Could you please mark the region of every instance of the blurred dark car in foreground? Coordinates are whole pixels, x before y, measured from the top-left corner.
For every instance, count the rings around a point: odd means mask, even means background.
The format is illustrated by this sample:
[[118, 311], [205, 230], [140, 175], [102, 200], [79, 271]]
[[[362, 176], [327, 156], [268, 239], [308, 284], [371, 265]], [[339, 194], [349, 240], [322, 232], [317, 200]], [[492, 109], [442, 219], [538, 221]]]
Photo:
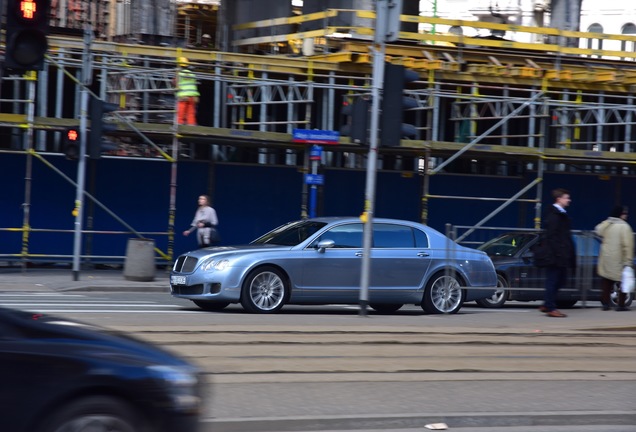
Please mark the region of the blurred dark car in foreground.
[[[545, 270], [534, 266], [532, 247], [539, 239], [539, 232], [513, 232], [503, 234], [481, 245], [477, 249], [486, 252], [491, 258], [496, 268], [498, 280], [498, 289], [492, 297], [476, 300], [481, 307], [495, 308], [501, 307], [509, 300], [526, 301], [543, 300], [545, 279]], [[593, 301], [600, 301], [600, 279], [596, 273], [596, 266], [600, 249], [600, 239], [589, 232], [573, 234], [577, 257], [577, 268], [570, 273], [566, 286], [558, 290], [557, 307], [562, 308], [570, 308], [580, 300]], [[617, 291], [612, 294], [612, 302], [615, 307], [617, 300]], [[633, 299], [633, 293], [629, 293], [626, 305], [630, 305]]]
[[[287, 223], [265, 234], [247, 245], [205, 248], [189, 252], [178, 257], [171, 273], [171, 292], [173, 296], [191, 300], [204, 310], [220, 310], [232, 303], [241, 303], [245, 311], [257, 313], [274, 313], [287, 304], [357, 304], [359, 300], [364, 225], [359, 218], [314, 218]], [[492, 263], [486, 253], [458, 245], [434, 229], [414, 222], [390, 219], [374, 219], [372, 236], [371, 269], [369, 288], [370, 307], [381, 312], [395, 312], [405, 304], [421, 305], [426, 313], [456, 313], [465, 302], [491, 296], [496, 285], [496, 274]]]
[[0, 430], [10, 432], [76, 432], [99, 431], [124, 432], [195, 432], [198, 428], [202, 389], [198, 370], [188, 363], [154, 346], [105, 329], [101, 329], [64, 319], [22, 311], [0, 308]]

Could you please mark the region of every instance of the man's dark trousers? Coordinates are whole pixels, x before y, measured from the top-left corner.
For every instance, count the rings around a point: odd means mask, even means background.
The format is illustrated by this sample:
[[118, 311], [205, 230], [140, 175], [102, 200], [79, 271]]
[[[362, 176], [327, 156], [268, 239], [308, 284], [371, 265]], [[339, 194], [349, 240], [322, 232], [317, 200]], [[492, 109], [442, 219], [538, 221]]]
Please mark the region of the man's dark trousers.
[[556, 302], [558, 290], [565, 284], [567, 276], [567, 267], [561, 267], [551, 266], [546, 268], [546, 275], [545, 290], [544, 305], [547, 309], [548, 312], [557, 309]]

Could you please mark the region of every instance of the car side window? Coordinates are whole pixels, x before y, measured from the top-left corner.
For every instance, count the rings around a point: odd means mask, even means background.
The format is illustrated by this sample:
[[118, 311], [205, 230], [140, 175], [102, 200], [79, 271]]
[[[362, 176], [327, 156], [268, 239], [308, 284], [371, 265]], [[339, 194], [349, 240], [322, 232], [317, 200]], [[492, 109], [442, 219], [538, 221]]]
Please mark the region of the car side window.
[[414, 231], [411, 227], [393, 224], [386, 224], [381, 223], [373, 225], [373, 248], [414, 248], [415, 244]]
[[320, 240], [334, 240], [334, 248], [361, 248], [363, 240], [363, 227], [361, 223], [340, 225], [333, 228], [321, 235]]
[[415, 247], [418, 248], [428, 248], [430, 247], [428, 237], [423, 231], [414, 228], [413, 230], [415, 242]]

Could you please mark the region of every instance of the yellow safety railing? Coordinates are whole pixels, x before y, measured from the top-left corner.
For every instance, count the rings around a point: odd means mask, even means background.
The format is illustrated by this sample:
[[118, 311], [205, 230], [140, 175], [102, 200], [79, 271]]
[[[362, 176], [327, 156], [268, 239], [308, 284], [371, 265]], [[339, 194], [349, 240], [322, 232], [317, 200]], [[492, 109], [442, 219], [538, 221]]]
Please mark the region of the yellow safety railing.
[[[472, 28], [477, 32], [481, 30], [515, 33], [514, 40], [497, 40], [435, 32], [399, 32], [399, 39], [433, 44], [439, 42], [465, 46], [502, 48], [541, 51], [550, 53], [628, 59], [636, 59], [636, 52], [619, 49], [626, 42], [636, 43], [636, 36], [630, 35], [569, 31], [552, 28], [493, 23], [422, 16], [400, 15], [401, 21], [405, 23], [415, 23], [419, 25], [431, 25], [438, 29], [442, 26]], [[325, 25], [315, 30], [237, 39], [232, 43], [236, 46], [243, 46], [293, 41], [309, 38], [340, 38], [344, 36], [372, 41], [375, 31], [374, 27], [346, 26], [330, 24], [330, 19], [346, 13], [354, 13], [357, 18], [375, 20], [375, 12], [363, 10], [329, 9], [323, 12], [297, 16], [256, 21], [233, 26], [234, 30], [260, 29], [285, 25], [290, 25], [314, 21], [324, 21]], [[613, 46], [617, 49], [596, 49], [565, 46], [563, 42], [569, 39], [605, 41], [604, 45]], [[550, 39], [550, 43], [540, 42], [522, 42], [523, 39], [533, 40], [546, 38]]]

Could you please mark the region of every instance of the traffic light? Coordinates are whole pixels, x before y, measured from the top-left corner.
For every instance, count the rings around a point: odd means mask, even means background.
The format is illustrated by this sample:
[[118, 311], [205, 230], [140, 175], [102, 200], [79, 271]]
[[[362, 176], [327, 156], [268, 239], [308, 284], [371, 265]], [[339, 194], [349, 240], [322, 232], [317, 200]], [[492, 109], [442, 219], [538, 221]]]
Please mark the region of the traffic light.
[[34, 70], [42, 70], [44, 65], [44, 58], [48, 48], [47, 33], [48, 35], [50, 0], [7, 0], [6, 39], [5, 44], [6, 48], [4, 64], [5, 68], [23, 71]]
[[340, 130], [341, 136], [349, 136], [352, 143], [366, 145], [367, 143], [368, 132], [369, 110], [370, 101], [368, 99], [361, 97], [357, 97], [353, 102], [345, 101], [343, 104], [342, 113], [345, 117]]
[[383, 146], [399, 146], [401, 138], [415, 138], [417, 135], [417, 128], [413, 125], [403, 123], [404, 114], [404, 110], [415, 108], [419, 105], [416, 100], [408, 97], [405, 97], [403, 93], [405, 85], [410, 82], [415, 81], [419, 78], [419, 74], [400, 65], [396, 65], [386, 62], [385, 67], [383, 93], [381, 107], [382, 113], [380, 125], [381, 130], [380, 135], [380, 144]]
[[80, 136], [79, 129], [75, 128], [70, 128], [65, 131], [63, 144], [63, 152], [67, 159], [72, 160], [76, 160], [78, 159], [80, 144]]
[[88, 144], [88, 154], [89, 158], [96, 159], [100, 158], [102, 152], [115, 149], [117, 147], [111, 142], [104, 139], [103, 134], [117, 130], [115, 125], [104, 120], [104, 115], [117, 110], [119, 106], [115, 104], [106, 102], [91, 96], [89, 107], [90, 129]]

